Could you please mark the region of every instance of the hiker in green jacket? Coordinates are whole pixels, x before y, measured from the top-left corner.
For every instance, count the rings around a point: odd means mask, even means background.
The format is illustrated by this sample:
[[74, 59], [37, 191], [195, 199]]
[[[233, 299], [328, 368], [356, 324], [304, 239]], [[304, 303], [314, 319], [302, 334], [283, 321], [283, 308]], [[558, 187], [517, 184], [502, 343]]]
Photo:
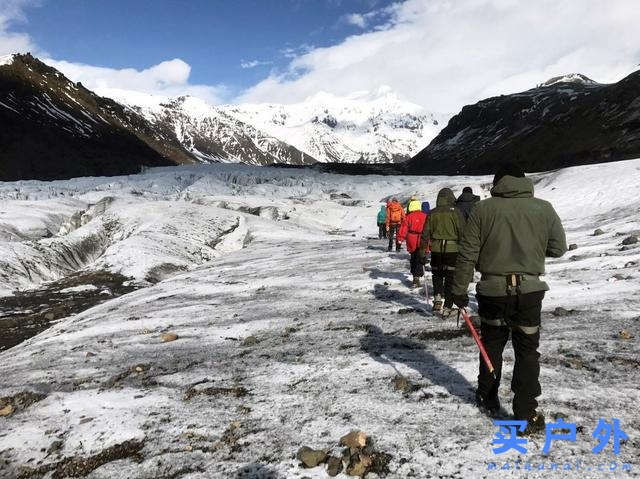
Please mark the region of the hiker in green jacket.
[[386, 238], [387, 236], [386, 223], [387, 207], [389, 206], [382, 205], [377, 215], [377, 222], [379, 239]]
[[503, 351], [511, 333], [515, 359], [511, 388], [514, 393], [513, 410], [516, 419], [527, 421], [525, 435], [545, 429], [544, 415], [536, 410], [538, 404], [536, 399], [541, 393], [539, 378], [539, 333], [542, 299], [549, 286], [538, 278], [545, 273], [545, 257], [561, 257], [567, 250], [565, 233], [560, 220], [551, 204], [533, 196], [533, 183], [517, 165], [507, 165], [495, 174], [490, 198], [476, 204], [465, 226], [465, 230], [459, 249], [452, 289], [456, 306], [464, 309], [468, 304], [468, 285], [473, 280], [474, 268], [483, 274], [475, 289], [481, 323], [481, 334], [485, 347], [495, 369], [496, 379], [490, 375], [482, 359], [480, 364], [476, 397], [479, 406], [492, 417], [499, 413], [500, 407], [498, 395], [501, 375]]
[[430, 244], [431, 256], [431, 265], [434, 296], [433, 311], [442, 313], [444, 318], [452, 313], [453, 299], [451, 288], [452, 281], [455, 268], [459, 242], [462, 236], [465, 220], [460, 210], [455, 207], [455, 197], [451, 189], [445, 188], [439, 191], [435, 209], [431, 210], [422, 233], [420, 252], [420, 258], [425, 264], [427, 248]]

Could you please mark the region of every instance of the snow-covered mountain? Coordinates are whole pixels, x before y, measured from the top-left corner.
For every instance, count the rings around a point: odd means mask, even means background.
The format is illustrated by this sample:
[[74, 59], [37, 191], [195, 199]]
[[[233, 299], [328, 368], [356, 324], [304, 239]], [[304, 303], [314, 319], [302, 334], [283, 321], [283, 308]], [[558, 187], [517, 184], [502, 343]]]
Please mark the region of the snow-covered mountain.
[[182, 96], [175, 98], [170, 98], [114, 89], [98, 89], [101, 95], [113, 98], [141, 115], [159, 130], [174, 135], [184, 148], [191, 153], [198, 161], [206, 162], [242, 163], [256, 165], [281, 164], [308, 164], [315, 163], [315, 159], [279, 138], [233, 116], [225, 109], [211, 105], [203, 100], [190, 96]]
[[570, 83], [586, 85], [597, 85], [598, 83], [584, 75], [579, 73], [573, 73], [569, 74], [553, 77], [537, 86], [542, 87], [555, 85], [559, 83]]
[[386, 86], [375, 92], [361, 92], [342, 97], [320, 92], [300, 103], [284, 105], [280, 104], [245, 104], [224, 107], [224, 111], [280, 138], [322, 162], [354, 163], [358, 162], [375, 163], [403, 162], [426, 146], [446, 122], [446, 116], [426, 112], [423, 107], [402, 100]]
[[429, 143], [446, 121], [446, 116], [428, 113], [420, 106], [401, 100], [388, 88], [384, 87], [373, 93], [361, 92], [344, 97], [321, 92], [300, 103], [292, 104], [246, 104], [215, 106], [193, 97], [165, 98], [111, 89], [97, 90], [100, 94], [110, 97], [130, 107], [154, 124], [174, 131], [183, 146], [203, 161], [243, 162], [251, 164], [307, 164], [315, 161], [345, 163], [384, 163], [405, 161]]
[[402, 100], [386, 86], [373, 92], [360, 92], [341, 97], [321, 92], [297, 104], [246, 104], [215, 106], [197, 98], [188, 96], [171, 98], [115, 89], [99, 89], [94, 93], [33, 56], [15, 54], [0, 58], [0, 121], [9, 126], [0, 130], [0, 153], [5, 160], [0, 167], [0, 179], [56, 179], [90, 175], [111, 175], [138, 172], [141, 166], [221, 162], [260, 165], [282, 164], [305, 165], [320, 162], [343, 163], [398, 163], [406, 160], [426, 146], [446, 122], [446, 116], [426, 112], [422, 107]]

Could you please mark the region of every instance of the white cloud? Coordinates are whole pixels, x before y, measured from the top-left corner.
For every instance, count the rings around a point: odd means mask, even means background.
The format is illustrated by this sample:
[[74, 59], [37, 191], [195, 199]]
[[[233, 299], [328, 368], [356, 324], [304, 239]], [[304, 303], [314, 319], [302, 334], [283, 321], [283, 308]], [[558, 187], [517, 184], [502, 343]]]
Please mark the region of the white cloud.
[[259, 66], [263, 66], [272, 64], [272, 62], [270, 61], [260, 61], [258, 60], [244, 61], [245, 60], [241, 61], [240, 66], [243, 69], [249, 69], [254, 68]]
[[380, 22], [384, 19], [388, 19], [389, 15], [393, 13], [397, 8], [397, 4], [393, 4], [390, 6], [372, 10], [369, 12], [363, 14], [357, 13], [353, 13], [345, 15], [340, 19], [349, 25], [353, 25], [363, 29], [368, 28], [372, 26], [376, 23]]
[[[374, 90], [381, 84], [389, 85], [402, 96], [435, 111], [456, 112], [465, 104], [472, 103], [488, 96], [525, 90], [553, 76], [579, 71], [600, 82], [614, 82], [635, 69], [640, 60], [640, 45], [637, 32], [640, 21], [640, 0], [540, 0], [527, 2], [516, 0], [409, 0], [384, 10], [391, 18], [373, 30], [349, 37], [335, 46], [314, 49], [294, 57], [285, 72], [274, 73], [244, 93], [238, 100], [256, 102], [297, 102], [321, 90], [341, 95], [360, 90]], [[361, 21], [353, 16], [352, 23]]]
[[23, 8], [34, 3], [32, 0], [0, 0], [0, 56], [13, 53], [24, 53], [30, 51], [35, 52], [37, 49], [28, 34], [12, 32], [9, 29], [12, 23], [24, 21]]
[[347, 15], [346, 14], [345, 19], [346, 23], [357, 26], [361, 28], [365, 28], [367, 24], [367, 21], [364, 15], [355, 13]]
[[43, 59], [44, 62], [59, 70], [74, 82], [81, 82], [87, 89], [100, 91], [117, 90], [129, 90], [164, 96], [192, 95], [213, 103], [220, 103], [227, 92], [224, 86], [201, 85], [188, 83], [191, 70], [190, 65], [180, 59], [174, 59], [162, 62], [144, 70], [138, 70], [131, 68], [117, 69], [94, 66], [50, 59]]
[[280, 54], [287, 58], [292, 59], [309, 52], [316, 48], [315, 46], [305, 43], [297, 47], [286, 47], [280, 50]]
[[225, 86], [192, 84], [188, 81], [192, 67], [180, 59], [168, 60], [146, 69], [138, 70], [132, 68], [116, 69], [69, 62], [46, 58], [47, 54], [33, 42], [28, 34], [10, 31], [9, 27], [13, 24], [26, 21], [24, 8], [39, 5], [39, 0], [0, 0], [0, 56], [12, 53], [22, 53], [30, 51], [48, 64], [59, 70], [73, 81], [81, 81], [88, 89], [107, 91], [127, 90], [165, 96], [193, 95], [213, 103], [221, 103], [223, 97], [229, 96]]

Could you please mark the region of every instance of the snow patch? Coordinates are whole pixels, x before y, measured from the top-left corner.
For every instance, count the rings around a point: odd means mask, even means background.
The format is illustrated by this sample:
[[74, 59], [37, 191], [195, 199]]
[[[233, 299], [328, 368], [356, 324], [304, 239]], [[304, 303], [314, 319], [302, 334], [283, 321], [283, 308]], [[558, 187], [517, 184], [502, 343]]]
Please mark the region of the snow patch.
[[72, 287], [62, 289], [58, 292], [68, 294], [72, 293], [76, 293], [90, 291], [94, 291], [98, 289], [95, 285], [87, 284], [88, 285], [83, 285]]
[[10, 65], [12, 64], [14, 60], [15, 54], [10, 54], [6, 55], [0, 56], [0, 66]]

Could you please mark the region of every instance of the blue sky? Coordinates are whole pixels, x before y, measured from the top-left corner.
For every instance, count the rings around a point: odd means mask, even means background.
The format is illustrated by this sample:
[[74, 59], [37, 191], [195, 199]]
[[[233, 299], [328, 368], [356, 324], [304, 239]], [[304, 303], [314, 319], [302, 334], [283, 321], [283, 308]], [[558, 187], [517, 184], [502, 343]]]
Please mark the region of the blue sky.
[[293, 55], [309, 48], [333, 45], [341, 42], [345, 37], [362, 32], [361, 28], [348, 21], [351, 14], [364, 14], [392, 3], [384, 0], [166, 0], [42, 0], [39, 6], [33, 5], [25, 9], [26, 23], [16, 25], [26, 33], [53, 58], [74, 62], [119, 69], [129, 67], [144, 69], [168, 59], [180, 58], [192, 67], [190, 80], [195, 83], [222, 83], [236, 92], [249, 87], [268, 75], [270, 70], [284, 70]]
[[640, 20], [640, 0], [396, 0], [127, 0], [0, 0], [0, 54], [30, 51], [68, 76], [103, 95], [122, 90], [168, 96], [191, 94], [213, 103], [232, 102], [298, 102], [321, 91], [338, 95], [392, 89], [400, 98], [419, 104], [431, 112], [455, 113], [463, 106], [491, 96], [526, 90], [552, 77], [569, 73], [582, 73], [601, 83], [615, 82], [640, 67], [640, 44], [637, 31]]

